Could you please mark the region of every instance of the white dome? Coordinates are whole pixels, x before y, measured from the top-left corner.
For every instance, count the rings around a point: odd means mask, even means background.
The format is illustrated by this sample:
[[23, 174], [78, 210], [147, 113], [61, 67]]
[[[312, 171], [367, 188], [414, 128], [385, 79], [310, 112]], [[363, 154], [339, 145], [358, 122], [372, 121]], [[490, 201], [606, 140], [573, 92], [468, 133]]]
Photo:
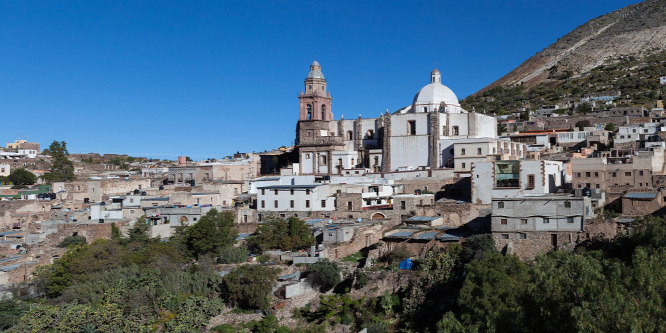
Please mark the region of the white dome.
[[434, 104], [438, 105], [442, 102], [444, 102], [448, 105], [459, 106], [459, 103], [457, 97], [451, 89], [438, 82], [434, 82], [429, 84], [424, 87], [415, 95], [414, 99], [413, 104], [418, 105], [429, 105]]
[[[442, 112], [457, 113], [461, 112], [458, 99], [451, 89], [441, 83], [441, 78], [440, 73], [436, 68], [431, 74], [431, 83], [424, 87], [415, 95], [412, 106], [412, 112], [430, 112], [436, 110]], [[446, 104], [446, 109], [441, 108], [442, 103]]]

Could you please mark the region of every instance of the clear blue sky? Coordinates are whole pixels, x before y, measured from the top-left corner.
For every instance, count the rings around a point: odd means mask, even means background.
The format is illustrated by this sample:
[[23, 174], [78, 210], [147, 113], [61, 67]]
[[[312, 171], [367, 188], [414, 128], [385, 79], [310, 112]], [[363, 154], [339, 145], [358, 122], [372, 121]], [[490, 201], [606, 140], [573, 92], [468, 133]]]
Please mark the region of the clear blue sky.
[[20, 135], [41, 143], [45, 149], [52, 140], [65, 140], [71, 152], [127, 153], [131, 155], [170, 158], [185, 154], [195, 159], [226, 156], [235, 152], [261, 151], [293, 143], [298, 112], [298, 96], [315, 54], [321, 64], [333, 97], [333, 115], [375, 117], [388, 108], [391, 112], [410, 103], [415, 93], [429, 81], [429, 74], [436, 63], [443, 80], [461, 99], [489, 84], [576, 27], [593, 18], [636, 2], [631, 0], [579, 1], [493, 1], [138, 1], [0, 1], [0, 140], [12, 141]]

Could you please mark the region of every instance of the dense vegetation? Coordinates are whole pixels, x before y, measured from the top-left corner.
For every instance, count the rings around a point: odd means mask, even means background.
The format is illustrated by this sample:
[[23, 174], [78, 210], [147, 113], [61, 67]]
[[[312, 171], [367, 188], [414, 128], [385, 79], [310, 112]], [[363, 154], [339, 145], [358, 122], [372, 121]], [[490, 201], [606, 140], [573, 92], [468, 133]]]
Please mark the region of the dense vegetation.
[[[659, 77], [666, 75], [666, 51], [640, 59], [632, 56], [609, 60], [606, 64], [598, 66], [582, 77], [574, 77], [572, 72], [565, 69], [552, 68], [549, 80], [528, 90], [521, 86], [507, 87], [499, 86], [477, 95], [467, 97], [461, 103], [465, 109], [502, 115], [529, 105], [532, 111], [543, 105], [550, 105], [557, 104], [567, 97], [580, 97], [585, 94], [601, 93], [611, 90], [620, 90], [623, 98], [628, 96], [632, 105], [644, 105], [653, 106], [656, 100], [664, 96], [664, 89], [659, 83]], [[578, 111], [584, 113], [591, 110], [583, 105]]]
[[233, 246], [235, 233], [230, 227], [234, 216], [212, 210], [193, 226], [180, 228], [169, 243], [148, 236], [149, 225], [141, 217], [125, 238], [115, 226], [112, 240], [99, 239], [87, 245], [82, 237], [68, 237], [59, 245], [68, 247], [66, 254], [52, 265], [39, 267], [32, 285], [44, 298], [37, 302], [6, 301], [0, 304], [0, 325], [14, 332], [44, 331], [73, 332], [102, 332], [121, 331], [144, 332], [160, 331], [167, 332], [196, 330], [205, 326], [211, 317], [219, 314], [226, 304], [252, 308], [263, 308], [267, 306], [265, 300], [274, 284], [277, 272], [261, 266], [247, 265], [221, 278], [215, 267], [215, 257]]
[[32, 185], [37, 181], [37, 177], [31, 172], [23, 168], [16, 168], [11, 171], [10, 176], [0, 176], [0, 182], [6, 182], [4, 183], [10, 182], [15, 185]]

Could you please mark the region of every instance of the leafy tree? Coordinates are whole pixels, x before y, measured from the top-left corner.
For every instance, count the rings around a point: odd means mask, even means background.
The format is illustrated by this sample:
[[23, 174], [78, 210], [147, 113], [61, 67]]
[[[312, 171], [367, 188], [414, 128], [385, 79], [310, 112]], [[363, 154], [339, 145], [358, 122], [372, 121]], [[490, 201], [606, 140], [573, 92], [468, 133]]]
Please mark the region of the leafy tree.
[[394, 249], [388, 252], [382, 256], [381, 261], [385, 262], [391, 265], [395, 264], [412, 256], [412, 254], [403, 246], [396, 246]]
[[185, 229], [185, 242], [188, 249], [193, 256], [198, 257], [205, 254], [211, 254], [218, 255], [222, 249], [233, 245], [236, 241], [237, 231], [234, 227], [234, 216], [232, 212], [218, 212], [216, 209], [212, 209], [201, 218], [197, 223]]
[[329, 290], [340, 282], [340, 273], [341, 271], [337, 264], [327, 259], [323, 259], [309, 265], [306, 272], [307, 276], [307, 280], [311, 285], [320, 289], [320, 291], [324, 292]]
[[[140, 216], [135, 222], [133, 227], [128, 230], [128, 237], [123, 241], [131, 242], [148, 243], [151, 239], [149, 234], [151, 227], [145, 216]], [[113, 228], [112, 231], [113, 234]]]
[[292, 250], [308, 247], [314, 244], [314, 239], [310, 230], [305, 222], [297, 218], [292, 217], [288, 219], [284, 219], [276, 217], [269, 217], [263, 224], [259, 225], [256, 231], [252, 236], [248, 238], [248, 242], [253, 246], [263, 250], [273, 249]]
[[503, 123], [499, 123], [498, 121], [497, 126], [497, 134], [500, 135], [505, 132], [507, 132], [507, 128], [505, 124]]
[[86, 237], [78, 235], [74, 236], [69, 236], [63, 239], [57, 246], [57, 247], [64, 248], [71, 246], [83, 245], [87, 245]]
[[254, 308], [263, 309], [269, 306], [268, 296], [276, 282], [278, 271], [272, 268], [259, 265], [242, 265], [223, 277], [223, 293], [226, 300], [230, 305], [248, 309]]
[[609, 123], [605, 125], [604, 129], [608, 131], [613, 132], [615, 131], [615, 125], [613, 123]]
[[584, 127], [588, 127], [591, 126], [590, 121], [588, 120], [582, 120], [577, 122], [576, 121], [575, 127], [577, 127], [580, 131], [584, 130]]
[[57, 142], [59, 141], [54, 141], [45, 152], [53, 158], [53, 161], [49, 172], [43, 176], [49, 183], [55, 182], [70, 181], [75, 179], [73, 163], [67, 157], [69, 154], [67, 150], [65, 141]]
[[33, 173], [25, 169], [21, 168], [13, 169], [7, 179], [16, 185], [31, 185], [36, 182], [37, 178]]
[[505, 256], [495, 252], [482, 260], [473, 260], [467, 267], [467, 276], [459, 294], [458, 303], [461, 310], [463, 323], [468, 325], [479, 324], [483, 330], [503, 332], [521, 331], [522, 323], [526, 320], [521, 301], [527, 291], [528, 273], [528, 267], [515, 256]]
[[474, 259], [482, 259], [489, 254], [498, 252], [495, 246], [494, 241], [491, 234], [480, 234], [468, 237], [462, 245], [462, 249], [460, 254], [460, 258], [463, 263], [471, 262]]

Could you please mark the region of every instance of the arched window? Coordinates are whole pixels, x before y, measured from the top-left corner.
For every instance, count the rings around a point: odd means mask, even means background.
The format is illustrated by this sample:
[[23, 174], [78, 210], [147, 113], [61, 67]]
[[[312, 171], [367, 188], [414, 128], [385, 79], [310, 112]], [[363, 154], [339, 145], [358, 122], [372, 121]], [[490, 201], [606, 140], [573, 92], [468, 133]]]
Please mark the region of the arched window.
[[452, 135], [456, 136], [459, 135], [459, 127], [457, 126], [453, 126], [453, 131]]
[[322, 105], [321, 108], [321, 119], [324, 120], [325, 120], [326, 109], [326, 105]]
[[367, 133], [368, 139], [373, 139], [374, 137], [374, 131], [372, 130], [368, 130]]
[[307, 120], [313, 119], [312, 118], [312, 109], [311, 105], [308, 104], [307, 107]]
[[353, 133], [350, 129], [350, 131], [347, 131], [347, 140], [352, 140], [353, 138]]

